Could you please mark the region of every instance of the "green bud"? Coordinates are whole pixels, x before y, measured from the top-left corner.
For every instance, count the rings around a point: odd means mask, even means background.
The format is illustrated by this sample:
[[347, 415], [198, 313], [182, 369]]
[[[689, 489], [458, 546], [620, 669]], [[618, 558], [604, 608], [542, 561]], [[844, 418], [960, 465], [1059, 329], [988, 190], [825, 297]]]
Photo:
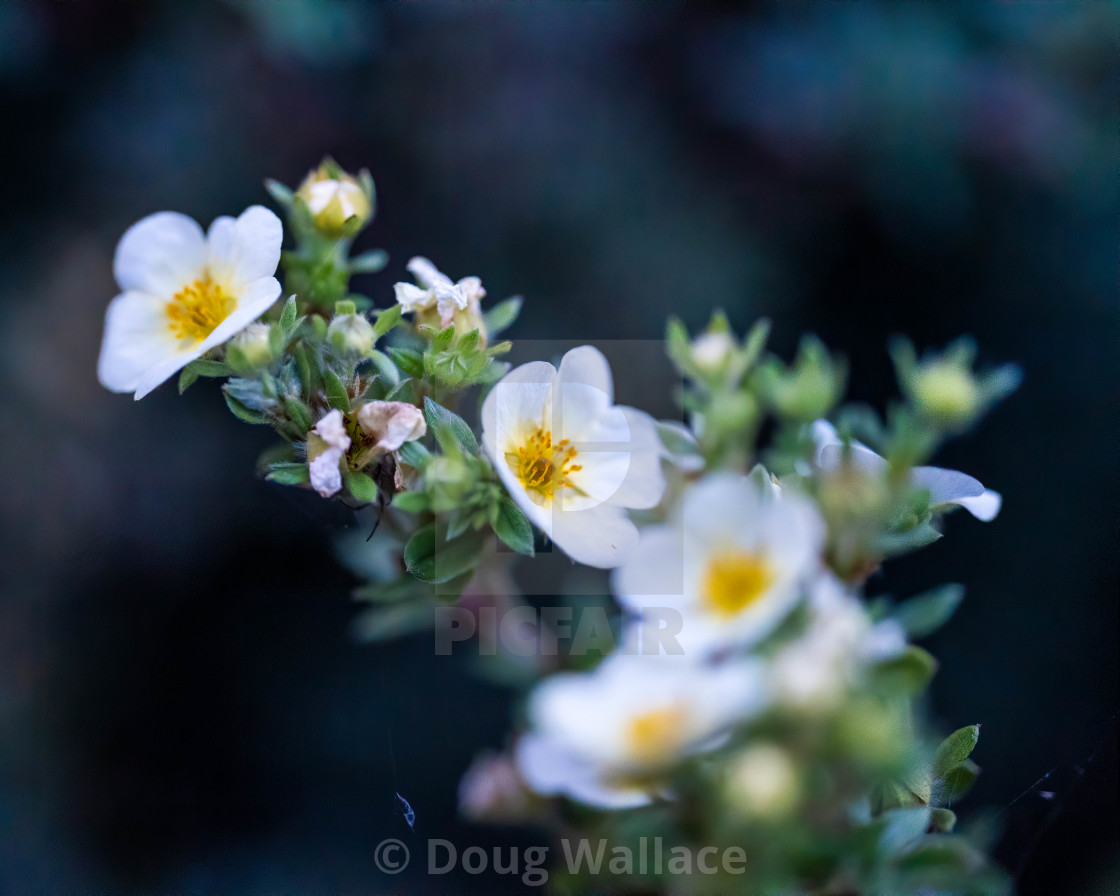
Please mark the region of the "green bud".
[[718, 331], [710, 330], [693, 339], [690, 345], [690, 357], [696, 368], [706, 375], [716, 375], [725, 369], [737, 347], [734, 339], [729, 332], [722, 330]]
[[373, 327], [365, 317], [352, 313], [341, 314], [333, 318], [327, 330], [327, 339], [332, 348], [341, 355], [345, 357], [358, 358], [367, 357], [373, 349], [375, 338]]
[[473, 487], [475, 478], [469, 465], [460, 458], [442, 455], [434, 456], [424, 471], [426, 490], [431, 495], [433, 511], [444, 512], [458, 508]]
[[253, 370], [267, 367], [274, 358], [270, 342], [270, 327], [262, 323], [252, 323], [232, 339], [227, 347], [228, 359], [238, 367], [245, 370]]
[[755, 422], [758, 412], [757, 405], [751, 395], [745, 392], [723, 393], [715, 395], [703, 415], [705, 436], [738, 432], [750, 426]]
[[775, 359], [759, 371], [759, 384], [768, 404], [782, 417], [800, 422], [809, 422], [826, 416], [843, 395], [846, 379], [846, 364], [840, 359], [834, 359], [821, 342], [809, 335], [802, 340], [793, 365], [787, 370]]
[[947, 360], [940, 359], [919, 365], [911, 380], [912, 397], [919, 409], [936, 420], [954, 427], [967, 425], [976, 417], [981, 405], [981, 393], [977, 381], [970, 370]]
[[733, 757], [727, 765], [724, 781], [724, 797], [731, 808], [742, 816], [773, 819], [789, 815], [796, 807], [801, 797], [801, 785], [795, 765], [784, 749], [765, 743], [760, 743], [750, 747]]

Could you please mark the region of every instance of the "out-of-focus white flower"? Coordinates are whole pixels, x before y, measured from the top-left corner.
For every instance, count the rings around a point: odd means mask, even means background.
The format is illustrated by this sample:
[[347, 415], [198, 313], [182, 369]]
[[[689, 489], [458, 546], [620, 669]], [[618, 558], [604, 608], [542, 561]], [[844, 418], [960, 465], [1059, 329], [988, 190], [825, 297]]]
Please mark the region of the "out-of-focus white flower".
[[114, 275], [122, 292], [108, 305], [104, 334], [98, 364], [98, 377], [103, 386], [115, 392], [133, 392], [139, 400], [186, 365], [237, 334], [267, 310], [280, 294], [280, 285], [274, 275], [281, 253], [282, 225], [276, 214], [260, 206], [252, 206], [236, 218], [218, 217], [206, 235], [192, 218], [176, 212], [158, 212], [137, 222], [120, 238], [114, 260]]
[[574, 560], [595, 567], [617, 566], [638, 542], [638, 531], [626, 514], [626, 508], [653, 508], [661, 498], [665, 485], [660, 465], [661, 445], [653, 419], [631, 408], [614, 405], [610, 368], [602, 354], [590, 345], [567, 351], [558, 370], [547, 362], [533, 362], [514, 369], [492, 388], [482, 407], [482, 444], [510, 495], [531, 520]]
[[340, 461], [351, 445], [351, 440], [346, 431], [343, 416], [337, 408], [327, 414], [316, 423], [307, 440], [310, 482], [313, 487], [322, 497], [330, 497], [342, 489]]
[[804, 585], [819, 569], [824, 526], [816, 510], [806, 498], [784, 492], [777, 498], [771, 485], [762, 486], [741, 474], [717, 473], [694, 485], [686, 495], [674, 523], [645, 529], [637, 548], [613, 576], [614, 593], [623, 606], [640, 612], [663, 608], [677, 609], [684, 618], [679, 640], [686, 653], [712, 651], [729, 645], [753, 643], [769, 634], [786, 616], [802, 595]]
[[767, 742], [752, 745], [730, 758], [725, 773], [724, 797], [732, 808], [741, 815], [755, 817], [773, 817], [787, 814], [796, 806], [800, 793], [800, 784], [796, 768], [785, 750]]
[[[977, 519], [987, 522], [995, 518], [1001, 509], [1002, 499], [998, 492], [986, 488], [975, 478], [958, 471], [929, 466], [919, 466], [911, 469], [911, 481], [915, 488], [929, 490], [931, 509], [950, 509], [948, 505], [956, 505], [964, 508]], [[820, 470], [828, 472], [838, 469], [844, 463], [844, 446], [834, 427], [827, 420], [818, 420], [811, 425], [815, 447], [815, 464]], [[881, 473], [886, 467], [886, 460], [862, 443], [851, 441], [851, 463], [856, 467], [874, 473]]]
[[365, 435], [374, 441], [373, 451], [390, 452], [397, 451], [404, 443], [418, 439], [426, 434], [426, 424], [422, 411], [414, 405], [404, 402], [375, 400], [362, 405], [358, 412], [358, 421]]
[[736, 343], [730, 333], [724, 330], [710, 330], [696, 337], [691, 344], [691, 356], [694, 363], [705, 373], [719, 372], [731, 355], [736, 349]]
[[684, 758], [720, 746], [733, 726], [761, 711], [765, 700], [761, 674], [756, 665], [742, 661], [709, 666], [656, 657], [614, 654], [589, 674], [563, 673], [548, 678], [533, 691], [528, 704], [532, 730], [518, 741], [516, 756], [519, 771], [532, 789], [544, 795], [563, 794], [590, 805], [618, 808], [647, 804], [659, 791], [657, 776]]
[[770, 666], [774, 700], [805, 708], [826, 709], [839, 703], [848, 691], [859, 684], [860, 677], [868, 665], [897, 656], [907, 647], [904, 630], [891, 619], [873, 624], [858, 598], [847, 592], [839, 581], [830, 575], [821, 575], [813, 585], [807, 604], [809, 620], [805, 631], [778, 652]]
[[439, 315], [441, 326], [446, 327], [458, 312], [469, 310], [477, 312], [486, 293], [478, 277], [468, 277], [455, 282], [441, 272], [425, 257], [413, 257], [407, 266], [419, 285], [402, 282], [395, 284], [396, 299], [405, 312], [418, 312], [435, 308]]

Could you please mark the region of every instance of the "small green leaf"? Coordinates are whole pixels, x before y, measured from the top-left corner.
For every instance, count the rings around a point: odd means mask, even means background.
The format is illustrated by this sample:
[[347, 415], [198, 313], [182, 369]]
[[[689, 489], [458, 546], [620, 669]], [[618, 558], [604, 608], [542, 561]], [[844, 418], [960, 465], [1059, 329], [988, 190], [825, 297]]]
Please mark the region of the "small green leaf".
[[950, 806], [956, 801], [964, 797], [972, 787], [980, 774], [980, 767], [970, 759], [966, 759], [961, 765], [950, 771], [936, 783], [932, 799], [935, 803]]
[[349, 263], [349, 269], [352, 274], [361, 274], [376, 273], [382, 270], [388, 262], [388, 254], [383, 250], [370, 250], [352, 258]]
[[373, 327], [374, 337], [375, 341], [379, 339], [401, 322], [402, 316], [402, 308], [399, 304], [382, 311], [378, 311]]
[[295, 294], [287, 299], [282, 310], [279, 322], [281, 328], [286, 336], [290, 336], [297, 327], [298, 309]]
[[469, 426], [457, 415], [435, 402], [430, 397], [425, 397], [424, 408], [424, 415], [428, 426], [431, 430], [444, 453], [452, 454], [462, 451], [471, 456], [478, 455], [478, 445], [474, 435]]
[[351, 496], [360, 502], [368, 504], [377, 500], [378, 488], [372, 477], [360, 471], [347, 471], [345, 478], [346, 487]]
[[510, 497], [503, 495], [499, 500], [497, 508], [497, 515], [493, 529], [502, 542], [516, 552], [532, 556], [534, 552], [534, 534], [528, 519], [525, 515]]
[[330, 406], [348, 414], [350, 407], [350, 399], [346, 388], [334, 372], [324, 367], [322, 373], [323, 377], [324, 391]]
[[178, 382], [178, 388], [179, 394], [183, 394], [198, 379], [198, 375], [189, 365], [183, 368], [180, 374]]
[[266, 190], [279, 205], [286, 209], [291, 205], [293, 197], [293, 191], [282, 183], [272, 179], [266, 179], [264, 183]]
[[940, 833], [949, 833], [954, 829], [956, 822], [956, 814], [950, 810], [945, 808], [934, 808], [931, 813], [930, 824], [934, 831]]
[[911, 638], [921, 638], [933, 633], [948, 621], [962, 601], [964, 594], [964, 587], [958, 584], [947, 584], [901, 603], [894, 611], [893, 617], [906, 631]]
[[429, 510], [431, 506], [430, 498], [425, 492], [417, 491], [404, 491], [395, 494], [392, 501], [392, 507], [408, 513], [417, 513]]
[[873, 671], [873, 679], [880, 689], [891, 693], [916, 694], [925, 689], [937, 669], [937, 662], [927, 651], [910, 644], [901, 655], [877, 664]]
[[889, 855], [900, 851], [908, 844], [925, 834], [930, 820], [930, 809], [926, 807], [891, 809], [882, 814], [887, 825], [879, 842], [884, 853]]
[[515, 296], [498, 303], [484, 314], [484, 320], [487, 331], [492, 336], [499, 334], [515, 322], [520, 313], [523, 300], [521, 296]]
[[418, 350], [407, 349], [391, 347], [386, 350], [389, 356], [403, 373], [410, 377], [422, 377], [424, 373], [424, 357]]
[[686, 327], [677, 317], [671, 317], [667, 324], [666, 334], [667, 352], [669, 356], [675, 363], [679, 370], [686, 372], [693, 370], [690, 338]]
[[935, 778], [942, 778], [953, 770], [961, 766], [970, 755], [977, 744], [980, 732], [980, 725], [971, 725], [959, 729], [951, 734], [941, 742], [936, 751], [933, 762], [932, 771]]
[[223, 390], [223, 394], [227, 405], [230, 411], [237, 417], [244, 422], [257, 425], [267, 424], [269, 422], [265, 415], [257, 411], [251, 410], [240, 401], [230, 395], [227, 391]]
[[432, 458], [431, 452], [423, 445], [417, 441], [411, 441], [403, 444], [398, 451], [401, 460], [406, 464], [417, 468], [422, 470]]
[[476, 328], [462, 336], [457, 346], [457, 350], [463, 358], [469, 356], [478, 346], [480, 339], [480, 331]]
[[309, 482], [309, 468], [307, 463], [291, 463], [282, 462], [272, 464], [266, 479], [283, 485], [296, 485]]
[[484, 538], [479, 532], [469, 531], [452, 540], [446, 540], [446, 530], [432, 523], [417, 530], [405, 545], [403, 553], [406, 569], [422, 581], [433, 583], [446, 582], [474, 568], [480, 560]]
[[313, 426], [311, 409], [298, 398], [291, 396], [285, 396], [283, 400], [285, 411], [295, 427], [302, 433], [307, 433]]
[[431, 347], [431, 351], [437, 353], [445, 351], [450, 347], [455, 336], [455, 328], [454, 324], [450, 324], [437, 332], [432, 336]]
[[386, 387], [386, 391], [390, 391], [400, 383], [400, 373], [397, 367], [387, 355], [375, 349], [370, 352], [369, 358]]

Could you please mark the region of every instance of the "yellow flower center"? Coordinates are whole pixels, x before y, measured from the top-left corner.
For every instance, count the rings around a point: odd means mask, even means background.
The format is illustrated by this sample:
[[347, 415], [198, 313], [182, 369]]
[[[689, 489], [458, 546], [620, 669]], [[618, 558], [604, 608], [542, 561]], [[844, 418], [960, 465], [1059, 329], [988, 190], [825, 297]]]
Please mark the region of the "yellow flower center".
[[684, 719], [684, 713], [677, 705], [654, 709], [633, 718], [629, 723], [627, 730], [627, 742], [632, 756], [640, 762], [649, 764], [671, 758], [680, 746]]
[[716, 614], [725, 618], [731, 618], [741, 613], [761, 598], [772, 585], [775, 577], [773, 569], [765, 557], [744, 551], [718, 554], [710, 560], [704, 577], [703, 594], [709, 608]]
[[571, 463], [579, 452], [565, 439], [553, 444], [551, 432], [541, 429], [536, 430], [517, 451], [505, 454], [507, 462], [525, 489], [543, 499], [551, 499], [558, 489], [573, 486], [568, 475], [582, 469], [581, 465]]
[[170, 329], [177, 339], [190, 341], [194, 343], [200, 342], [212, 333], [217, 326], [233, 311], [236, 305], [235, 300], [221, 289], [207, 274], [204, 278], [195, 280], [176, 293], [166, 307], [166, 312]]

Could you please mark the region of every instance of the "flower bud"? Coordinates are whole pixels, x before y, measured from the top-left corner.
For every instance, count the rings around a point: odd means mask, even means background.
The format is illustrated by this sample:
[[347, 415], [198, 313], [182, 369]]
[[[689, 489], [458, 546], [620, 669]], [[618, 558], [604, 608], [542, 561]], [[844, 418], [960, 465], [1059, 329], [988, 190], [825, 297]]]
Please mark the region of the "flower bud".
[[758, 744], [743, 751], [732, 759], [726, 770], [724, 795], [730, 806], [739, 814], [750, 817], [772, 817], [788, 815], [796, 806], [800, 796], [800, 785], [795, 767], [784, 750], [768, 744]]
[[691, 344], [691, 358], [693, 362], [703, 373], [711, 375], [720, 372], [725, 366], [736, 348], [735, 340], [729, 332], [722, 330], [705, 332], [693, 340]]
[[327, 331], [327, 339], [332, 348], [342, 356], [354, 358], [367, 357], [373, 349], [375, 338], [373, 327], [365, 317], [354, 313], [337, 314], [332, 320]]
[[914, 373], [911, 383], [914, 401], [922, 411], [934, 419], [951, 426], [964, 426], [971, 422], [980, 408], [981, 399], [980, 390], [975, 377], [967, 368], [946, 359], [940, 359], [920, 365]]
[[249, 370], [259, 369], [269, 365], [274, 360], [270, 342], [270, 327], [260, 322], [251, 324], [230, 340], [227, 349], [227, 358], [233, 367]]
[[341, 170], [337, 165], [328, 161], [309, 173], [296, 193], [306, 203], [316, 227], [327, 236], [336, 237], [348, 232], [354, 233], [369, 220], [372, 210], [371, 199], [357, 179]]

